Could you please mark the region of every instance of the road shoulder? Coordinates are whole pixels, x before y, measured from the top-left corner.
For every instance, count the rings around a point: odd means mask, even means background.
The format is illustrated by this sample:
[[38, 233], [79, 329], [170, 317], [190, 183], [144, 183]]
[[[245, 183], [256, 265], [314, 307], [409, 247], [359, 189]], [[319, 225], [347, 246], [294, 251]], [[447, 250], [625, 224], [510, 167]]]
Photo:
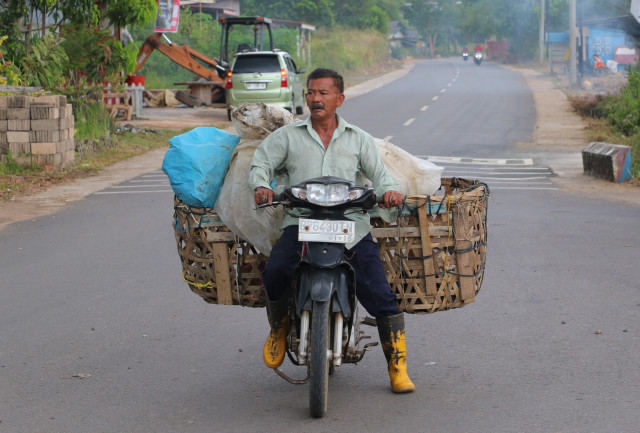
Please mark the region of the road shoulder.
[[589, 143], [586, 123], [573, 109], [565, 93], [554, 85], [550, 76], [536, 70], [513, 67], [508, 67], [522, 76], [531, 90], [535, 101], [536, 111], [536, 124], [531, 143], [520, 143], [521, 150], [530, 153], [551, 167], [557, 176], [550, 179], [566, 192], [580, 196], [596, 198], [602, 200], [623, 203], [640, 207], [640, 187], [631, 183], [615, 183], [585, 175], [582, 164], [582, 151]]

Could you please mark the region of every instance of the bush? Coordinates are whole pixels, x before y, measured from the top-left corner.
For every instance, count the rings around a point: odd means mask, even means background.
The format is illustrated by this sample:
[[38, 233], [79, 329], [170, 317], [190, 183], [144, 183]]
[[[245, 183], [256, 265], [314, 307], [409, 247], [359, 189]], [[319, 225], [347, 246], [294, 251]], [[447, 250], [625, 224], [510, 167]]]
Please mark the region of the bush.
[[640, 131], [640, 66], [636, 65], [634, 66], [629, 66], [627, 70], [628, 77], [628, 81], [626, 85], [621, 91], [619, 96], [611, 97], [603, 101], [602, 105], [607, 114], [608, 121], [618, 130], [622, 133], [628, 136], [633, 135]]
[[313, 65], [325, 67], [337, 70], [344, 76], [357, 71], [369, 68], [390, 57], [388, 43], [385, 36], [375, 31], [363, 31], [335, 28], [328, 31], [323, 29], [316, 32], [313, 40], [311, 57]]

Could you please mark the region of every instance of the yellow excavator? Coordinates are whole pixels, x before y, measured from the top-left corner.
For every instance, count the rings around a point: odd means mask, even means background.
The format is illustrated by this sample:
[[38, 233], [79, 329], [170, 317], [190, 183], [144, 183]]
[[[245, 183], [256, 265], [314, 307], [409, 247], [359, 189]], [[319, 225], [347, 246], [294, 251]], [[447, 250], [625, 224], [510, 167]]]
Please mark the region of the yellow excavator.
[[137, 58], [137, 65], [134, 72], [136, 75], [154, 50], [157, 50], [179, 65], [191, 71], [208, 82], [213, 83], [212, 94], [212, 102], [224, 102], [225, 82], [229, 66], [229, 34], [234, 25], [253, 26], [253, 44], [241, 44], [236, 50], [250, 50], [261, 51], [265, 49], [265, 29], [269, 40], [269, 50], [274, 50], [274, 45], [270, 19], [263, 17], [222, 17], [217, 20], [222, 27], [220, 50], [218, 58], [209, 57], [185, 45], [176, 45], [163, 33], [154, 33], [145, 40], [139, 50]]

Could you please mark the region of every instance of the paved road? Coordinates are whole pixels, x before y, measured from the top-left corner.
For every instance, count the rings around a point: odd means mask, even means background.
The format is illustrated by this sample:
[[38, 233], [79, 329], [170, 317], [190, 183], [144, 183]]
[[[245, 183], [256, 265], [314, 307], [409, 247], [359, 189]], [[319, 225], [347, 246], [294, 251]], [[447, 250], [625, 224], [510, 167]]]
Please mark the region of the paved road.
[[[51, 215], [25, 220], [0, 229], [0, 431], [17, 432], [300, 432], [350, 431], [523, 432], [637, 432], [640, 424], [639, 403], [640, 308], [638, 208], [536, 186], [523, 169], [539, 169], [548, 180], [554, 177], [546, 158], [539, 158], [516, 143], [529, 140], [534, 125], [531, 92], [516, 73], [488, 63], [465, 70], [462, 61], [418, 62], [410, 73], [388, 85], [352, 99], [344, 108], [345, 118], [368, 129], [383, 126], [375, 133], [424, 156], [439, 156], [449, 175], [459, 173], [487, 180], [494, 194], [489, 209], [488, 263], [483, 288], [475, 303], [462, 309], [426, 316], [407, 316], [409, 367], [418, 391], [402, 397], [389, 393], [383, 355], [379, 350], [369, 353], [358, 366], [342, 366], [331, 379], [329, 415], [321, 421], [308, 419], [306, 387], [288, 384], [263, 367], [260, 350], [266, 333], [264, 311], [204, 304], [181, 280], [171, 225], [172, 195], [162, 172], [150, 170], [125, 182], [107, 186]], [[497, 88], [508, 88], [517, 93], [503, 98], [523, 101], [518, 127], [496, 125], [479, 135], [460, 135], [454, 127], [444, 131], [430, 125], [429, 114], [443, 120], [456, 114], [455, 105], [446, 102], [462, 84], [473, 84], [481, 103], [491, 98]], [[379, 120], [373, 111], [359, 118], [357, 106], [376, 106], [387, 91], [418, 99], [405, 110], [401, 103]], [[424, 112], [421, 107], [450, 81], [456, 68], [460, 71], [452, 87]], [[402, 89], [403, 83], [425, 82], [419, 92]], [[504, 116], [512, 116], [519, 104], [512, 102]], [[473, 117], [459, 121], [475, 129]], [[440, 136], [424, 145], [435, 128]]]

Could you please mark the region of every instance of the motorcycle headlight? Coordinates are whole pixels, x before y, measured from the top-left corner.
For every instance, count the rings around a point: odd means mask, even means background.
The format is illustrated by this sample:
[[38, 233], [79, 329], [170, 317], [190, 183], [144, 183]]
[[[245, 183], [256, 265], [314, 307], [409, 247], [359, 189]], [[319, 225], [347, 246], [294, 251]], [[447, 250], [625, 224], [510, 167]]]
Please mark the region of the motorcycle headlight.
[[349, 185], [338, 183], [330, 184], [308, 183], [305, 188], [301, 187], [292, 187], [291, 192], [298, 198], [320, 206], [336, 206], [358, 198], [362, 196], [364, 192], [364, 188], [354, 188], [350, 189]]

